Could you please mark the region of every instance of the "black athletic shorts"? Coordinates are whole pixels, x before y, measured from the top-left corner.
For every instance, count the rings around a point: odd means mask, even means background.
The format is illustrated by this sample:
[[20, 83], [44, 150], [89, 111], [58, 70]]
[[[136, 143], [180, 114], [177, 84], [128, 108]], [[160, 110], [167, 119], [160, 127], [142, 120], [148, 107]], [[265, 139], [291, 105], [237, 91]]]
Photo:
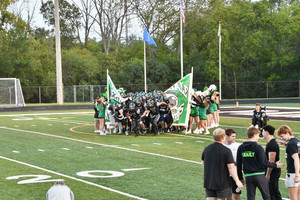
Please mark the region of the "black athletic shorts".
[[212, 190], [206, 189], [206, 197], [218, 197], [216, 198], [224, 200], [226, 199], [230, 199], [232, 194], [232, 188], [230, 187], [227, 188], [222, 190]]
[[236, 183], [232, 177], [231, 176], [232, 186], [232, 193], [237, 194], [241, 194], [241, 190], [238, 192], [236, 192], [237, 187]]

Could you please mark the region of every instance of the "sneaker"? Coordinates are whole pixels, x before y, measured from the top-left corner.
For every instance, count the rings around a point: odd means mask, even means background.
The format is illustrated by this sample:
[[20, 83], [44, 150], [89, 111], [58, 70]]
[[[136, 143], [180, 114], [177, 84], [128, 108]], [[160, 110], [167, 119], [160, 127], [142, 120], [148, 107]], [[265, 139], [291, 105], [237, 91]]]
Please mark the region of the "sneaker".
[[114, 129], [113, 133], [117, 133], [117, 128], [114, 128]]
[[198, 134], [199, 134], [199, 129], [197, 127], [193, 132], [193, 133]]
[[142, 135], [145, 136], [147, 132], [148, 131], [144, 130]]
[[206, 132], [204, 134], [206, 135], [210, 134], [210, 133], [207, 129]]
[[104, 132], [100, 131], [100, 135], [106, 135]]
[[130, 132], [126, 131], [125, 132], [125, 133], [128, 137], [128, 133]]
[[94, 133], [99, 133], [99, 131], [97, 130], [95, 130]]
[[204, 130], [204, 128], [202, 128], [201, 127], [200, 132], [203, 132]]
[[202, 134], [201, 128], [198, 133], [198, 134]]
[[120, 132], [119, 130], [118, 134], [122, 134], [121, 130]]
[[185, 133], [189, 134], [192, 133], [191, 129], [190, 129]]

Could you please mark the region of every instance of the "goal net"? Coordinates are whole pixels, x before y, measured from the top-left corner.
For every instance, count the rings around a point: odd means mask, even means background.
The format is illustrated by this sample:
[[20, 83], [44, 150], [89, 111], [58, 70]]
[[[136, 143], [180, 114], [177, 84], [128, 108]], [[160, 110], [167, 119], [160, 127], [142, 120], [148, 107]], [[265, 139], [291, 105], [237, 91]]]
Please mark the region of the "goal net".
[[13, 78], [0, 78], [0, 107], [7, 107], [11, 106], [18, 107], [25, 107], [25, 104], [21, 86], [19, 79]]

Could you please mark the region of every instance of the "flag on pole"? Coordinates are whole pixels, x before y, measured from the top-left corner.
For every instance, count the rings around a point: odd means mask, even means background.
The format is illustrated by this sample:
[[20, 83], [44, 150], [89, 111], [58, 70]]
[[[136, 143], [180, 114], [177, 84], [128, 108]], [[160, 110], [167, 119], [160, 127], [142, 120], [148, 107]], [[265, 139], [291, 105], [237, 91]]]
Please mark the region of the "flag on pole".
[[157, 45], [153, 39], [148, 32], [146, 28], [144, 28], [144, 30], [143, 37], [146, 42], [150, 45], [153, 45], [157, 47]]
[[192, 84], [193, 73], [190, 73], [181, 79], [176, 83], [168, 89], [165, 92], [170, 103], [173, 120], [173, 125], [184, 126], [188, 126], [189, 117], [190, 113], [190, 106], [189, 102], [191, 98]]
[[117, 90], [109, 75], [107, 73], [107, 80], [108, 78], [107, 82], [108, 86], [107, 85], [108, 90], [109, 102], [110, 104], [115, 103], [119, 103], [127, 101], [127, 98], [125, 98], [121, 97], [121, 96]]
[[180, 0], [180, 4], [181, 10], [182, 20], [184, 24], [185, 22], [185, 12], [184, 14], [185, 10], [185, 7], [184, 0]]

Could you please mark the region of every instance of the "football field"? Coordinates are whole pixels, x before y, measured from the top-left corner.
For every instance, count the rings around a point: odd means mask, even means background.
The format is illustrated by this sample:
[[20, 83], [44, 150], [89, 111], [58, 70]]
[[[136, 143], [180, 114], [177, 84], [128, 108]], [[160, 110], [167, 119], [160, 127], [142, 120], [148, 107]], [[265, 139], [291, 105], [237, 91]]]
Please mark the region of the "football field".
[[[201, 155], [204, 148], [213, 142], [212, 135], [205, 135], [176, 133], [164, 134], [154, 137], [152, 133], [135, 138], [132, 133], [128, 136], [115, 134], [103, 136], [94, 133], [93, 120], [93, 113], [88, 110], [78, 111], [23, 112], [15, 113], [0, 113], [0, 143], [1, 147], [0, 156], [0, 200], [17, 200], [21, 199], [30, 200], [45, 199], [47, 190], [53, 185], [55, 181], [63, 179], [73, 192], [76, 199], [84, 200], [117, 199], [205, 199], [205, 191], [203, 187], [203, 167], [201, 163]], [[237, 130], [237, 142], [242, 142], [246, 140], [246, 131], [251, 119], [229, 118], [222, 117], [220, 127], [225, 129], [229, 127]], [[274, 121], [268, 122], [277, 128], [285, 123], [290, 126], [298, 139], [300, 132], [300, 122]], [[284, 198], [288, 198], [288, 192], [284, 185], [284, 181], [280, 179], [280, 190]], [[281, 162], [285, 163], [285, 149], [281, 147]], [[246, 199], [246, 189], [242, 188], [242, 199]], [[283, 167], [281, 178], [285, 177], [287, 167]], [[262, 139], [258, 142], [265, 147], [266, 141]], [[258, 190], [256, 199], [262, 199]]]

